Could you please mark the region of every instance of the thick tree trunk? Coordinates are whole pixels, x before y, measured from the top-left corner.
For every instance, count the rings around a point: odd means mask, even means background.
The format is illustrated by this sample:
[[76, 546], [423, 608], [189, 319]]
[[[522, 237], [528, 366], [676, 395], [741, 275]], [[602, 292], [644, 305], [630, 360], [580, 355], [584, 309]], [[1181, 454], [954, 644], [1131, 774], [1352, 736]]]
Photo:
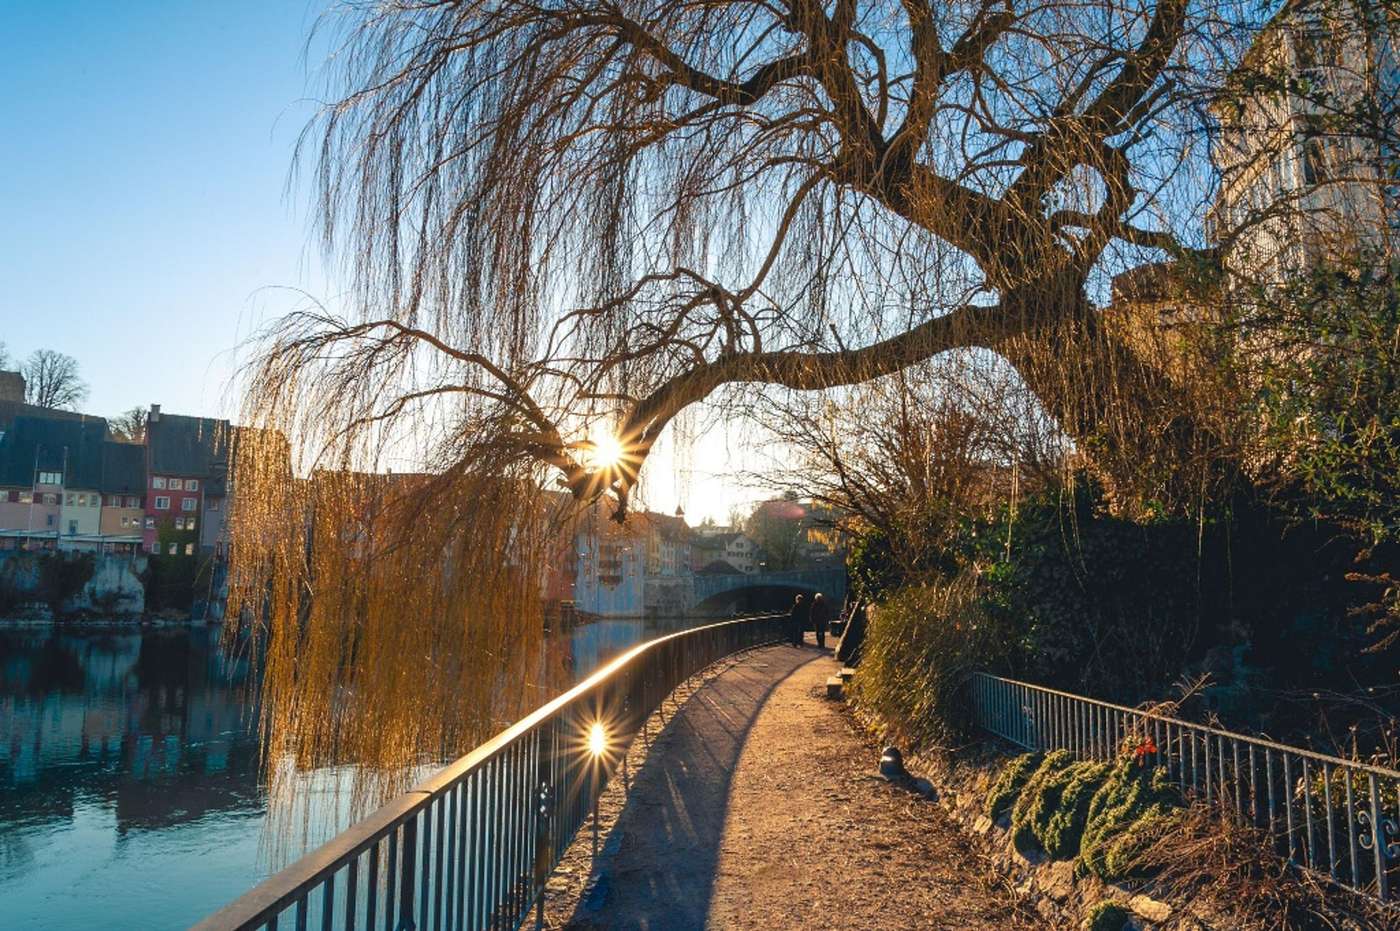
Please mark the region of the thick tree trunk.
[[1017, 334], [998, 343], [995, 347], [1012, 365], [1074, 443], [1079, 454], [1101, 476], [1119, 505], [1156, 503], [1172, 509], [1194, 504], [1238, 474], [1218, 424], [1213, 424], [1189, 385], [1174, 383], [1165, 372], [1137, 354], [1106, 326], [1100, 312], [1088, 302], [1075, 281], [1040, 287], [1009, 295], [1002, 306], [1022, 322]]

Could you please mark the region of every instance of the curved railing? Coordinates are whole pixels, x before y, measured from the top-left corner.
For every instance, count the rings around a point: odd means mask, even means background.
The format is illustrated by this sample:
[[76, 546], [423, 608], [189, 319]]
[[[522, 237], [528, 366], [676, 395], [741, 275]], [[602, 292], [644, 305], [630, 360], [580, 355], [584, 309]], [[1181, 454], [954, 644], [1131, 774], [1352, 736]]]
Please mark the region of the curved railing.
[[243, 929], [383, 929], [387, 931], [516, 928], [542, 903], [544, 884], [606, 784], [623, 751], [668, 694], [686, 679], [725, 656], [782, 639], [784, 615], [733, 620], [684, 631], [639, 645], [582, 682], [195, 926], [196, 931]]

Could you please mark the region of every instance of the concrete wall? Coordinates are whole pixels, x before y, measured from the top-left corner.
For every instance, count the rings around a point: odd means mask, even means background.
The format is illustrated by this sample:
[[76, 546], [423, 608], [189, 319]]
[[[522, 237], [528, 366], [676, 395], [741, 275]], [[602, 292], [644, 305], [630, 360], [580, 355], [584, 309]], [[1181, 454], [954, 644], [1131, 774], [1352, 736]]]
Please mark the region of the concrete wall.
[[[92, 554], [95, 570], [80, 592], [62, 606], [62, 614], [117, 619], [137, 619], [145, 611], [145, 592], [142, 577], [148, 563], [144, 554]], [[20, 618], [48, 618], [51, 613], [41, 590], [41, 560], [48, 558], [79, 559], [85, 554], [71, 553], [46, 554], [34, 552], [0, 551], [0, 611], [6, 612], [4, 616]]]

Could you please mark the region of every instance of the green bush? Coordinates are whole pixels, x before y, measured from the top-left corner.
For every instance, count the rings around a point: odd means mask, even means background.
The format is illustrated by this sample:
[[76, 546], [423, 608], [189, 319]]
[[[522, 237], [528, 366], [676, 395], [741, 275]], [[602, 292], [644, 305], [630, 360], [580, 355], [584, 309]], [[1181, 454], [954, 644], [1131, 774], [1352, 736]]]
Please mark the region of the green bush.
[[993, 819], [1010, 810], [1027, 781], [1039, 766], [1043, 758], [1041, 753], [1026, 753], [1013, 759], [1003, 767], [986, 798], [984, 804], [984, 812]]
[[1022, 851], [1033, 849], [1057, 808], [1062, 790], [1068, 781], [1067, 770], [1075, 763], [1073, 754], [1065, 750], [1057, 750], [1045, 755], [1040, 764], [1022, 788], [1012, 809], [1011, 827], [1014, 844]]
[[1137, 873], [1136, 857], [1150, 843], [1171, 827], [1183, 803], [1163, 768], [1142, 764], [1132, 755], [1125, 755], [1114, 763], [1105, 780], [1090, 802], [1080, 844], [1079, 863], [1083, 868], [1105, 880], [1112, 881], [1131, 877]]
[[1068, 751], [1056, 751], [1046, 756], [1039, 767], [1025, 783], [1013, 808], [1012, 820], [1013, 840], [1023, 852], [1038, 844], [1054, 859], [1072, 859], [1078, 854], [1091, 801], [1110, 774], [1110, 765], [1093, 761], [1076, 761]]
[[1106, 900], [1096, 903], [1087, 914], [1087, 931], [1121, 931], [1130, 918], [1130, 913], [1120, 905], [1111, 901]]
[[1054, 859], [1071, 859], [1078, 855], [1091, 801], [1108, 777], [1111, 767], [1107, 764], [1091, 761], [1083, 761], [1070, 766], [1064, 773], [1065, 779], [1058, 803], [1043, 830], [1037, 832], [1037, 837], [1048, 854]]
[[[1111, 513], [1103, 490], [1081, 474], [1063, 489], [1040, 492], [987, 517], [966, 521], [943, 560], [955, 568], [891, 594], [877, 607], [870, 649], [880, 670], [859, 682], [877, 710], [895, 727], [937, 740], [956, 732], [965, 719], [949, 688], [960, 670], [978, 669], [1127, 704], [1165, 698], [1185, 675], [1208, 670], [1216, 680], [1205, 700], [1235, 727], [1291, 736], [1317, 725], [1315, 710], [1266, 702], [1267, 693], [1250, 687], [1253, 679], [1272, 678], [1303, 688], [1342, 691], [1393, 679], [1394, 656], [1365, 650], [1372, 640], [1354, 608], [1375, 594], [1346, 579], [1356, 568], [1355, 555], [1330, 525], [1296, 526], [1284, 513], [1255, 501], [1236, 501], [1192, 519], [1176, 517], [1130, 519]], [[877, 539], [861, 555], [858, 567], [872, 589], [890, 585], [892, 577], [882, 573]], [[1354, 705], [1339, 706], [1332, 726], [1342, 731], [1355, 722]], [[941, 691], [935, 696], [922, 691], [932, 684]]]
[[861, 659], [861, 674], [852, 681], [852, 698], [898, 728], [904, 738], [917, 747], [937, 746], [965, 732], [969, 718], [965, 687], [970, 671], [1005, 664], [1002, 658], [1011, 647], [1013, 636], [996, 614], [987, 613], [977, 595], [977, 579], [969, 573], [937, 585], [905, 589], [873, 609]]

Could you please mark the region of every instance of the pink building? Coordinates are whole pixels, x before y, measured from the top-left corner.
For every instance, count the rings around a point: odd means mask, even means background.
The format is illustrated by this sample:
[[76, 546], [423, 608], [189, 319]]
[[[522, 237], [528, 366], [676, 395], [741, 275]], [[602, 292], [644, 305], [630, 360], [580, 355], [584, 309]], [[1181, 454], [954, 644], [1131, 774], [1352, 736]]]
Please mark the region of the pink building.
[[159, 405], [152, 405], [148, 417], [146, 444], [146, 477], [144, 525], [142, 529], [142, 545], [148, 552], [166, 555], [197, 555], [201, 550], [203, 524], [208, 518], [207, 505], [215, 505], [210, 483], [217, 485], [218, 509], [222, 508], [228, 458], [229, 426], [228, 421], [162, 413]]

